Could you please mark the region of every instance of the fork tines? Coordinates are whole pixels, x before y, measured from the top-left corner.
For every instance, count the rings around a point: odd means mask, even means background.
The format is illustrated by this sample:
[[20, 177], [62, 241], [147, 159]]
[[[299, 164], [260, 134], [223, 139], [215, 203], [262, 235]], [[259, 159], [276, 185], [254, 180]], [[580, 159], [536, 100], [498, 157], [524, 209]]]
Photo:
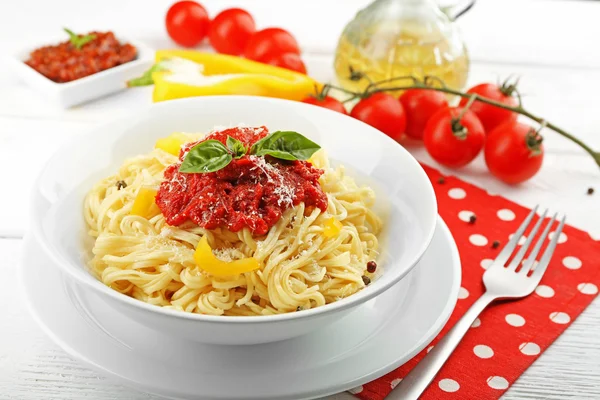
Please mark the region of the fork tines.
[[[523, 263], [522, 262], [544, 221], [548, 212], [547, 208], [541, 214], [525, 241], [514, 256], [506, 268], [515, 271], [522, 264], [521, 269], [517, 272], [524, 275], [529, 274], [533, 269], [532, 277], [540, 277], [545, 271], [558, 242], [558, 240], [563, 228], [566, 216], [562, 217], [557, 229], [554, 232], [551, 240], [540, 260], [536, 263], [536, 259], [557, 218], [558, 213], [555, 213], [545, 227], [542, 233], [539, 237], [535, 245]], [[531, 223], [538, 210], [538, 205], [529, 214], [497, 257], [495, 261], [505, 265], [514, 251], [523, 235]]]

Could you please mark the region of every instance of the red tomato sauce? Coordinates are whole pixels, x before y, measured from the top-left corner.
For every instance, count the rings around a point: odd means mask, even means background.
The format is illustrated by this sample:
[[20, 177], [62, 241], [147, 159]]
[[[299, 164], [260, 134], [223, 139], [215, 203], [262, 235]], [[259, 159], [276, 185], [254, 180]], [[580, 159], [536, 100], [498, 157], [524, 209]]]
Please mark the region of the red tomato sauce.
[[70, 82], [125, 63], [134, 60], [138, 54], [135, 47], [129, 44], [121, 44], [116, 38], [112, 32], [89, 32], [96, 37], [78, 49], [68, 40], [57, 45], [42, 47], [31, 52], [30, 57], [25, 63], [41, 74], [55, 82], [60, 83]]
[[[189, 220], [206, 229], [224, 227], [235, 233], [247, 226], [253, 234], [264, 235], [280, 219], [284, 211], [302, 202], [309, 208], [317, 207], [324, 211], [328, 204], [326, 195], [321, 188], [318, 181], [323, 172], [305, 161], [287, 161], [252, 155], [245, 155], [239, 159], [235, 159], [226, 167], [218, 171], [210, 173], [179, 173], [180, 162], [166, 168], [156, 199], [157, 204], [169, 225], [178, 226]], [[212, 133], [201, 141], [214, 139], [226, 144], [227, 135], [242, 141], [249, 149], [253, 143], [268, 135], [268, 130], [264, 127], [258, 128], [232, 128]], [[202, 141], [184, 145], [180, 154], [181, 162], [192, 147]]]

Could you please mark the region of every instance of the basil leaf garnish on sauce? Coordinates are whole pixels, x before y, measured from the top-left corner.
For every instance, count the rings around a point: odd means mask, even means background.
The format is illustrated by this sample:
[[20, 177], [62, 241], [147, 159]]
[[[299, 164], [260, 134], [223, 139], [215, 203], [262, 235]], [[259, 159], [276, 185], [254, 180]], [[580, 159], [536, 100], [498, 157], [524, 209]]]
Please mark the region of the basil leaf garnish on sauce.
[[320, 149], [320, 146], [299, 133], [292, 131], [276, 131], [255, 143], [250, 150], [250, 154], [261, 156], [268, 155], [279, 159], [288, 160], [308, 160], [314, 153]]
[[196, 145], [189, 151], [180, 167], [180, 172], [189, 173], [205, 173], [217, 171], [227, 166], [232, 161], [233, 157], [226, 147], [220, 142], [216, 140], [207, 140]]
[[86, 44], [96, 38], [96, 35], [92, 34], [89, 34], [84, 36], [80, 36], [75, 33], [67, 28], [63, 28], [64, 31], [69, 35], [70, 41], [73, 46], [79, 50]]
[[241, 141], [230, 136], [228, 136], [226, 141], [227, 147], [231, 152], [233, 154], [234, 158], [238, 159], [245, 155], [247, 151], [247, 149]]
[[[180, 167], [180, 172], [187, 173], [203, 173], [214, 172], [226, 167], [234, 158], [239, 159], [248, 153], [246, 146], [240, 141], [228, 135], [226, 142], [227, 146], [216, 140], [209, 140], [202, 142], [195, 146], [189, 151]], [[296, 131], [276, 131], [260, 140], [251, 147], [249, 154], [259, 156], [268, 156], [284, 160], [307, 160], [321, 147]]]

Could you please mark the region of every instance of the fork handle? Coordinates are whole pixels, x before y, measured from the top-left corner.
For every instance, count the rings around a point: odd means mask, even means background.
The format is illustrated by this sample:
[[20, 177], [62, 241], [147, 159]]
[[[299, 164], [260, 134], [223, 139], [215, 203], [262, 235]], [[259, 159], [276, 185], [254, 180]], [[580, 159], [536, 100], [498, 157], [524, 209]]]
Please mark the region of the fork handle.
[[455, 325], [409, 373], [392, 392], [387, 399], [394, 400], [417, 400], [429, 385], [455, 349], [475, 320], [481, 313], [496, 297], [486, 292], [478, 299]]

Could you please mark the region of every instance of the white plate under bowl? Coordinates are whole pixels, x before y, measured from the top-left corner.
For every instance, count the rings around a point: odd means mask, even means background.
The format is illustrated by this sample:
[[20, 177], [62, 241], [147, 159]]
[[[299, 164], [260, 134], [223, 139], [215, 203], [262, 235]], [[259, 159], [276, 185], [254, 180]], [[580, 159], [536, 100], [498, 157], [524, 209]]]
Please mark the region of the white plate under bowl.
[[[382, 293], [398, 282], [414, 267], [429, 245], [435, 229], [437, 210], [435, 195], [429, 179], [417, 161], [401, 146], [379, 131], [355, 119], [330, 110], [299, 102], [260, 97], [238, 96], [216, 96], [175, 100], [156, 104], [148, 109], [99, 128], [70, 142], [53, 156], [39, 177], [34, 189], [31, 212], [32, 230], [41, 245], [57, 266], [74, 278], [79, 284], [99, 294], [102, 299], [120, 312], [156, 330], [196, 341], [223, 344], [243, 344], [271, 342], [301, 335], [335, 321], [365, 302]], [[267, 316], [234, 317], [193, 314], [150, 305], [122, 294], [101, 283], [88, 272], [85, 262], [91, 248], [83, 215], [84, 197], [97, 181], [115, 173], [127, 158], [149, 152], [157, 139], [173, 132], [208, 132], [218, 125], [235, 125], [240, 123], [255, 126], [265, 125], [271, 130], [295, 130], [309, 137], [325, 149], [332, 160], [343, 164], [360, 183], [367, 183], [375, 189], [377, 196], [376, 212], [384, 218], [384, 230], [380, 236], [380, 254], [377, 260], [383, 273], [366, 288], [351, 296], [327, 305], [299, 312]]]
[[31, 52], [39, 47], [57, 44], [68, 39], [66, 32], [65, 35], [49, 38], [45, 35], [44, 39], [20, 49], [7, 58], [7, 62], [15, 73], [28, 85], [38, 91], [48, 99], [63, 108], [67, 108], [117, 92], [126, 88], [126, 81], [141, 75], [154, 63], [154, 50], [139, 41], [125, 37], [116, 38], [122, 43], [129, 43], [136, 47], [137, 51], [136, 59], [109, 69], [66, 83], [56, 83], [25, 64]]
[[148, 392], [174, 398], [197, 399], [290, 399], [315, 398], [350, 389], [382, 376], [406, 362], [421, 350], [439, 333], [455, 306], [460, 285], [461, 268], [457, 248], [447, 227], [440, 218], [431, 246], [413, 271], [390, 290], [357, 308], [353, 313], [321, 330], [296, 338], [280, 342], [247, 346], [208, 345], [174, 338], [149, 329], [116, 312], [105, 304], [97, 301], [97, 295], [76, 284], [51, 264], [31, 235], [26, 238], [23, 250], [24, 257], [20, 272], [21, 282], [31, 313], [49, 336], [68, 353], [121, 383]]

